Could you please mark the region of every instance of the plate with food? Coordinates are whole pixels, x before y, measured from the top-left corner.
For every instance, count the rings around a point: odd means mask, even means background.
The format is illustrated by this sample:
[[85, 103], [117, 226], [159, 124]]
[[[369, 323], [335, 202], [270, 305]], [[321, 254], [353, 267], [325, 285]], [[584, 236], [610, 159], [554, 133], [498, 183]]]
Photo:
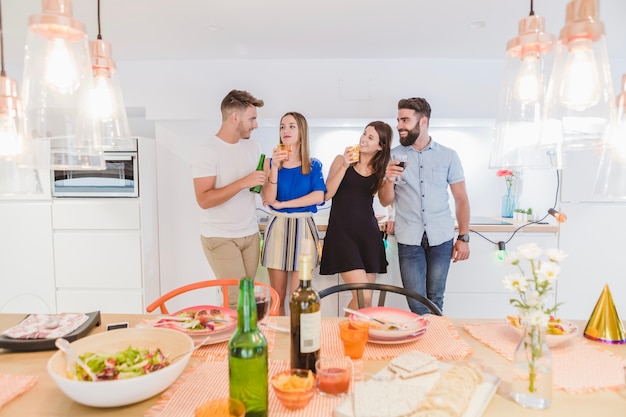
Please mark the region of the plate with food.
[[[546, 341], [549, 347], [552, 348], [556, 347], [568, 341], [577, 335], [578, 329], [575, 323], [550, 316], [546, 333]], [[524, 327], [521, 322], [521, 318], [518, 316], [507, 316], [507, 322], [519, 335], [521, 337], [524, 331]]]
[[[213, 335], [218, 339], [227, 334], [232, 333], [237, 325], [237, 313], [233, 310], [216, 306], [203, 305], [184, 308], [168, 316], [159, 317], [153, 327], [161, 327], [170, 328], [182, 331], [192, 337], [196, 341], [204, 339], [206, 336]], [[211, 345], [213, 338], [206, 342]]]
[[368, 338], [368, 343], [381, 344], [385, 344], [389, 345], [396, 344], [401, 344], [411, 342], [417, 339], [427, 332], [425, 328], [413, 334], [399, 338], [389, 339], [382, 338], [382, 339], [370, 336]]
[[427, 318], [409, 311], [388, 307], [373, 307], [369, 308], [363, 308], [358, 310], [359, 315], [362, 319], [366, 315], [369, 319], [369, 341], [375, 342], [390, 341], [395, 341], [406, 342], [422, 335], [426, 330], [429, 322]]

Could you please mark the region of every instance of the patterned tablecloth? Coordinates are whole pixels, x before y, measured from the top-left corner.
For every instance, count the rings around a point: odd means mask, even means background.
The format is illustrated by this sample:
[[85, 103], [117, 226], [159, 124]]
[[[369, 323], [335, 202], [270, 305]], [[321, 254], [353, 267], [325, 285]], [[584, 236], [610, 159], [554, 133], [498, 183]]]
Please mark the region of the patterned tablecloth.
[[[593, 342], [577, 337], [550, 349], [553, 359], [553, 384], [555, 388], [564, 390], [571, 393], [579, 393], [610, 389], [617, 390], [624, 386], [624, 368], [626, 361], [603, 348], [599, 342]], [[462, 325], [468, 333], [506, 358], [511, 362], [515, 351], [520, 339], [520, 335], [506, 323], [499, 322], [491, 323], [469, 323]]]
[[[185, 372], [178, 381], [163, 394], [159, 402], [145, 413], [146, 417], [193, 417], [195, 408], [209, 400], [228, 396], [229, 389], [228, 382], [227, 342], [199, 348], [193, 355], [204, 358], [203, 362]], [[465, 358], [472, 354], [472, 349], [459, 335], [451, 321], [447, 317], [429, 316], [430, 323], [425, 334], [410, 342], [399, 344], [367, 344], [362, 360], [355, 361], [355, 375], [357, 379], [362, 376], [363, 360], [389, 359], [413, 350], [419, 350], [443, 360], [455, 360]], [[330, 416], [343, 398], [332, 398], [316, 395], [308, 406], [302, 410], [292, 411], [284, 409], [269, 387], [269, 412], [270, 416], [309, 417]], [[344, 355], [338, 329], [338, 320], [322, 321], [322, 338], [321, 355], [337, 357]], [[289, 362], [282, 360], [271, 361], [269, 363], [269, 376], [289, 368]], [[276, 331], [262, 325], [261, 329], [268, 340], [268, 349], [273, 349]], [[275, 325], [275, 320], [268, 316], [264, 321]]]
[[[206, 401], [218, 398], [224, 398], [229, 396], [228, 374], [228, 364], [226, 360], [217, 362], [205, 362], [200, 364], [186, 373], [169, 389], [163, 395], [159, 403], [148, 410], [144, 416], [148, 417], [193, 417], [195, 409]], [[269, 390], [269, 415], [273, 417], [310, 417], [331, 416], [334, 409], [345, 398], [330, 398], [319, 395], [315, 395], [307, 407], [300, 410], [287, 410], [279, 403], [270, 385]], [[289, 361], [269, 361], [269, 376], [289, 368]]]

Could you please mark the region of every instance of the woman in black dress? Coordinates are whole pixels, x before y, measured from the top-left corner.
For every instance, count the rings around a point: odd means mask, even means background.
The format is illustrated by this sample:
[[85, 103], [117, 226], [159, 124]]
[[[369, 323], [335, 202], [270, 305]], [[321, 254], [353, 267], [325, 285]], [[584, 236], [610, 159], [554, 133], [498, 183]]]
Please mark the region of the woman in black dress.
[[[374, 282], [377, 273], [386, 273], [387, 265], [383, 240], [373, 208], [373, 198], [383, 184], [386, 166], [389, 160], [393, 131], [389, 125], [380, 121], [375, 121], [368, 124], [360, 138], [358, 152], [352, 147], [347, 147], [343, 154], [336, 157], [330, 168], [326, 186], [325, 200], [332, 199], [332, 203], [328, 226], [324, 240], [320, 270], [320, 274], [329, 275], [340, 273], [345, 283], [359, 283]], [[371, 291], [363, 291], [366, 305], [371, 305]], [[348, 307], [358, 309], [355, 291]]]

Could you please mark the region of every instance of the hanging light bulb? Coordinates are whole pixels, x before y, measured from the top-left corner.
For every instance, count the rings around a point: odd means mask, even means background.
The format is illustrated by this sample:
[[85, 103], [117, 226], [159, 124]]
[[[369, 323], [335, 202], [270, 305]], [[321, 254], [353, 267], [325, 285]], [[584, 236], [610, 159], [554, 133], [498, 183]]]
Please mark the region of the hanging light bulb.
[[90, 54], [95, 85], [91, 99], [92, 111], [100, 130], [103, 148], [107, 150], [128, 148], [132, 143], [126, 110], [117, 73], [117, 68], [112, 57], [111, 44], [103, 40], [100, 29], [100, 0], [98, 0], [98, 31], [97, 40], [89, 41]]
[[518, 35], [507, 43], [505, 67], [501, 82], [499, 103], [490, 160], [490, 168], [551, 168], [554, 164], [551, 155], [538, 148], [541, 130], [541, 123], [546, 80], [544, 60], [552, 50], [555, 37], [544, 32], [545, 21], [543, 17], [534, 14], [533, 1], [530, 1], [530, 15], [519, 21]]
[[501, 261], [505, 259], [507, 257], [508, 253], [506, 249], [506, 245], [504, 241], [499, 241], [498, 244], [498, 249], [496, 253], [496, 258]]
[[78, 72], [76, 68], [77, 64], [66, 42], [63, 38], [52, 38], [48, 45], [48, 49], [46, 52], [44, 82], [53, 89], [63, 94], [68, 94], [75, 90], [80, 85], [80, 80]]
[[562, 103], [568, 108], [579, 111], [583, 111], [598, 103], [601, 97], [601, 83], [594, 54], [592, 53], [591, 42], [589, 39], [578, 39], [571, 42], [568, 46], [569, 49], [563, 73], [563, 80], [560, 87], [560, 98]]
[[604, 32], [604, 25], [599, 18], [599, 0], [571, 0], [566, 7], [566, 23], [560, 33], [555, 60], [546, 96], [544, 121], [540, 144], [559, 153], [573, 149], [601, 149], [607, 130], [614, 121], [614, 111], [612, 82]]
[[567, 219], [567, 215], [554, 209], [555, 208], [550, 208], [548, 211], [548, 213], [554, 217], [559, 223], [564, 223]]
[[537, 52], [532, 51], [527, 53], [522, 57], [519, 71], [516, 78], [514, 86], [514, 96], [516, 100], [522, 103], [530, 103], [535, 102], [543, 97], [544, 87], [542, 69], [542, 63]]
[[72, 17], [72, 0], [42, 0], [43, 13], [30, 16], [28, 29], [22, 89], [22, 98], [25, 106], [27, 135], [34, 140], [49, 140], [50, 169], [59, 170], [98, 170], [106, 167], [102, 149], [100, 132], [90, 111], [90, 102], [93, 84], [87, 35], [83, 24]]

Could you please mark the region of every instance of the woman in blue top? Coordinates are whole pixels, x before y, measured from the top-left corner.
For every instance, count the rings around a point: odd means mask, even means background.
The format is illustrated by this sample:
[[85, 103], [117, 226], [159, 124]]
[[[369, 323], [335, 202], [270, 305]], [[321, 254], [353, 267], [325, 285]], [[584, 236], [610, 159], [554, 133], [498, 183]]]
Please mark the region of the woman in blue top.
[[[280, 316], [285, 314], [284, 303], [288, 288], [291, 294], [299, 285], [298, 260], [302, 240], [308, 238], [314, 242], [314, 268], [318, 263], [317, 251], [319, 238], [313, 216], [317, 211], [317, 205], [323, 203], [326, 189], [322, 172], [322, 164], [318, 159], [309, 157], [308, 123], [302, 114], [290, 112], [281, 117], [280, 128], [280, 144], [291, 150], [273, 149], [272, 158], [265, 161], [266, 183], [262, 190], [263, 201], [271, 208], [271, 216], [265, 230], [265, 241], [261, 256], [261, 264], [268, 269], [271, 286], [277, 291], [280, 297]], [[289, 286], [289, 272], [291, 272], [291, 281]]]

